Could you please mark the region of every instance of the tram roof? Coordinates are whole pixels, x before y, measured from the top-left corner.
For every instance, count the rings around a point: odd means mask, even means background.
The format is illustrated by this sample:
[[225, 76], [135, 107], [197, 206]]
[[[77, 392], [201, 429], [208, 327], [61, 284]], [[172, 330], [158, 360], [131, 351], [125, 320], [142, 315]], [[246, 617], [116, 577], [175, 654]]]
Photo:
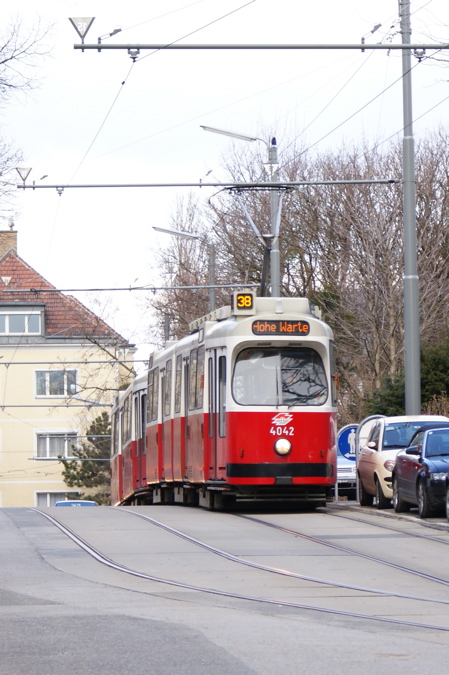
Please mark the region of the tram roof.
[[321, 319], [321, 313], [319, 308], [311, 306], [307, 298], [295, 297], [257, 297], [253, 294], [253, 301], [251, 309], [243, 308], [238, 308], [235, 302], [231, 305], [225, 306], [207, 314], [189, 324], [189, 331], [192, 333], [196, 332], [205, 323], [209, 321], [222, 321], [233, 316], [255, 316], [261, 314], [271, 314], [275, 315], [290, 314], [313, 315], [316, 319]]

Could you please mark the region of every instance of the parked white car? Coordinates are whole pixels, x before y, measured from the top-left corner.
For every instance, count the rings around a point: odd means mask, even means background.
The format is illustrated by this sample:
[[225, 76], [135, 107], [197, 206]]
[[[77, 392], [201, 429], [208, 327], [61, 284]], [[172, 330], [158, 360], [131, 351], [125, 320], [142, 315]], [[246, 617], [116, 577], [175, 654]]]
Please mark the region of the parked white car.
[[418, 429], [424, 427], [426, 422], [433, 423], [437, 421], [448, 421], [448, 417], [432, 415], [419, 415], [413, 416], [380, 417], [374, 420], [368, 437], [365, 444], [359, 450], [357, 466], [359, 501], [362, 506], [372, 506], [375, 496], [377, 509], [391, 508], [391, 501], [393, 497], [392, 482], [392, 473], [397, 453], [408, 446], [412, 436]]

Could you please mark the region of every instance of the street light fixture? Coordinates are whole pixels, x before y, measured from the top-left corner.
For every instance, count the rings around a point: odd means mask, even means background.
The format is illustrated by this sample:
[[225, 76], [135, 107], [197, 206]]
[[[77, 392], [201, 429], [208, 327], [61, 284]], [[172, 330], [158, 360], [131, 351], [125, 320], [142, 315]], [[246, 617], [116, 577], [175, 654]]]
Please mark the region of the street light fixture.
[[[279, 239], [280, 213], [280, 206], [279, 193], [278, 189], [271, 190], [270, 218], [271, 232], [270, 242], [265, 244], [270, 256], [271, 280], [271, 293], [272, 297], [280, 297], [280, 262]], [[265, 144], [268, 150], [268, 165], [270, 169], [270, 181], [273, 183], [279, 183], [278, 164], [278, 158], [276, 138], [273, 137], [270, 144], [258, 137], [242, 134], [207, 126], [200, 125], [203, 130], [250, 142], [261, 141]], [[254, 227], [250, 219], [250, 223], [254, 230]]]
[[98, 44], [101, 44], [101, 41], [104, 39], [115, 36], [117, 34], [122, 31], [122, 28], [121, 27], [117, 27], [113, 29], [113, 31], [98, 37]]
[[203, 125], [200, 125], [201, 128], [206, 131], [215, 133], [251, 142], [254, 141], [259, 140], [266, 143], [264, 140], [257, 137], [236, 133], [216, 128]]
[[188, 239], [195, 239], [201, 242], [206, 243], [208, 252], [209, 283], [209, 303], [211, 312], [216, 309], [215, 270], [215, 249], [213, 245], [204, 238], [198, 235], [197, 235], [183, 231], [176, 230], [156, 226], [152, 226], [152, 229], [167, 234]]

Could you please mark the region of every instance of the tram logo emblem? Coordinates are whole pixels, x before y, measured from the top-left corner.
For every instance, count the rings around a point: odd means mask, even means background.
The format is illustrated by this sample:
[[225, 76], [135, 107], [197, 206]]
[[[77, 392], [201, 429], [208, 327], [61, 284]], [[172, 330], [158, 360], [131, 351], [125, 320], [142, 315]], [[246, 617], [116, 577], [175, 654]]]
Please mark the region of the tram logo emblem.
[[280, 426], [284, 426], [290, 423], [293, 419], [293, 415], [289, 413], [279, 413], [273, 417], [272, 420], [272, 424]]

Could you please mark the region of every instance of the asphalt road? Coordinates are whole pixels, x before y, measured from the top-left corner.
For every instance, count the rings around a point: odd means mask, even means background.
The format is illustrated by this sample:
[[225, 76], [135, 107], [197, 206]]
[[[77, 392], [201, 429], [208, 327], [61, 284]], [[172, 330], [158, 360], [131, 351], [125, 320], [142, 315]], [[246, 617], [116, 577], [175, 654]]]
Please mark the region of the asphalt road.
[[[60, 675], [106, 673], [220, 675], [323, 673], [428, 673], [445, 671], [449, 632], [398, 625], [286, 606], [289, 600], [309, 606], [354, 607], [360, 612], [368, 612], [366, 595], [347, 591], [272, 575], [228, 561], [127, 513], [125, 509], [53, 509], [46, 509], [114, 561], [165, 580], [178, 580], [195, 586], [224, 589], [230, 595], [224, 597], [136, 577], [108, 568], [90, 556], [36, 511], [29, 509], [1, 509], [0, 517], [0, 674]], [[449, 599], [449, 588], [432, 588], [431, 583], [400, 577], [398, 571], [376, 568], [346, 554], [321, 549], [318, 545], [231, 515], [181, 507], [152, 506], [137, 509], [236, 556], [325, 578], [351, 579], [364, 584], [391, 584]], [[427, 551], [434, 560], [441, 545], [441, 570], [446, 568], [443, 545], [421, 541], [402, 544], [398, 535], [373, 532], [355, 524], [338, 521], [330, 525], [324, 513], [267, 515], [271, 520], [318, 534], [381, 550], [398, 542], [395, 555], [399, 557], [403, 548], [407, 564], [426, 564]], [[420, 608], [417, 621], [449, 626], [449, 605]], [[406, 616], [400, 600], [393, 597], [379, 601], [379, 615]], [[268, 604], [237, 598], [238, 594], [279, 601]], [[400, 521], [413, 530], [422, 526], [412, 521]]]

